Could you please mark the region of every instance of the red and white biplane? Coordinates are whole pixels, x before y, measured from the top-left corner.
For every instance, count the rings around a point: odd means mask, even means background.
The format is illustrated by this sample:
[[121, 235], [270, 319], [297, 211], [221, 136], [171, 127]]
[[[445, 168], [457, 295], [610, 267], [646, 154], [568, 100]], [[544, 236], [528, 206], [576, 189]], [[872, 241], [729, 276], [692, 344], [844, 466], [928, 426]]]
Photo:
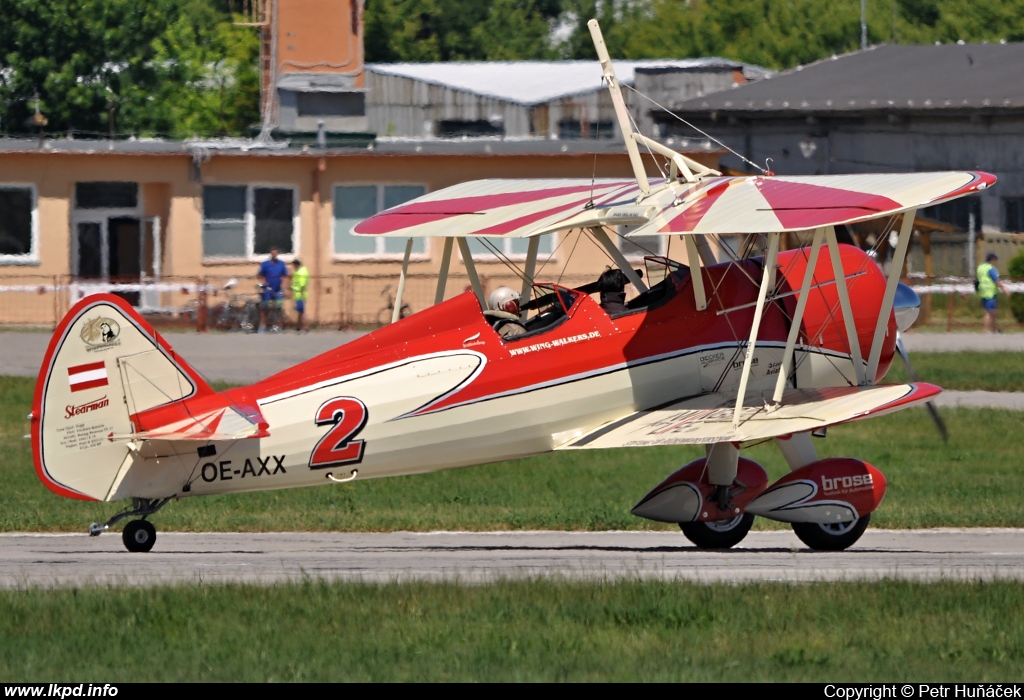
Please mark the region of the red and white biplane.
[[[845, 549], [860, 537], [886, 492], [885, 478], [875, 467], [854, 457], [819, 459], [810, 436], [832, 425], [884, 414], [928, 401], [941, 390], [927, 383], [880, 385], [897, 351], [897, 334], [916, 317], [917, 297], [898, 283], [916, 210], [986, 189], [996, 178], [981, 172], [724, 177], [632, 129], [599, 29], [592, 21], [592, 31], [635, 174], [632, 180], [485, 180], [436, 191], [358, 223], [354, 234], [409, 238], [428, 236], [446, 239], [436, 305], [250, 386], [216, 392], [124, 300], [104, 294], [87, 297], [72, 308], [56, 330], [42, 364], [30, 416], [35, 465], [42, 482], [63, 497], [107, 501], [130, 499], [130, 507], [89, 531], [97, 535], [125, 517], [124, 544], [132, 552], [152, 549], [156, 532], [148, 518], [170, 501], [193, 496], [294, 487], [434, 471], [563, 450], [686, 444], [705, 444], [707, 455], [669, 475], [632, 508], [636, 516], [679, 524], [687, 537], [699, 547], [730, 547], [743, 540], [755, 515], [791, 523], [799, 539], [814, 549]], [[592, 285], [574, 288], [533, 280], [540, 235], [584, 229], [605, 249], [638, 292], [624, 307], [610, 313], [590, 295]], [[523, 277], [520, 335], [503, 336], [495, 330], [466, 239], [472, 237], [522, 237], [530, 240]], [[835, 226], [903, 214], [888, 276], [867, 253], [837, 242]], [[637, 275], [608, 233], [628, 224], [631, 236], [680, 236], [688, 264], [652, 257], [657, 274]], [[759, 464], [739, 455], [745, 443], [775, 439], [792, 471], [773, 484]], [[708, 242], [723, 234], [748, 234], [763, 242], [763, 255], [717, 262]], [[453, 245], [459, 244], [473, 289], [443, 301]], [[641, 161], [640, 146], [667, 160], [667, 176], [649, 181]], [[814, 236], [808, 247], [779, 252], [780, 235], [790, 231]]]

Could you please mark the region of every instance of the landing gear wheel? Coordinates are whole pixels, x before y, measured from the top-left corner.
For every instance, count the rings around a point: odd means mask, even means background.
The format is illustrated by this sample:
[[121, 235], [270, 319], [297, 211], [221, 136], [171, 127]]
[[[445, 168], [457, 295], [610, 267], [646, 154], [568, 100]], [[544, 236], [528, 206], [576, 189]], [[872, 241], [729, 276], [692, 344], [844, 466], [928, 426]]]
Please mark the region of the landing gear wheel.
[[799, 539], [806, 545], [812, 549], [824, 551], [842, 551], [853, 545], [862, 535], [870, 522], [870, 514], [867, 514], [854, 521], [830, 524], [804, 523], [792, 523], [793, 530]]
[[742, 541], [749, 531], [754, 521], [754, 514], [745, 513], [729, 520], [705, 522], [693, 522], [679, 523], [680, 528], [687, 539], [699, 548], [718, 549], [730, 548]]
[[148, 552], [153, 548], [156, 538], [156, 531], [154, 526], [149, 522], [145, 520], [136, 520], [128, 523], [125, 527], [122, 534], [122, 539], [125, 546], [130, 552]]

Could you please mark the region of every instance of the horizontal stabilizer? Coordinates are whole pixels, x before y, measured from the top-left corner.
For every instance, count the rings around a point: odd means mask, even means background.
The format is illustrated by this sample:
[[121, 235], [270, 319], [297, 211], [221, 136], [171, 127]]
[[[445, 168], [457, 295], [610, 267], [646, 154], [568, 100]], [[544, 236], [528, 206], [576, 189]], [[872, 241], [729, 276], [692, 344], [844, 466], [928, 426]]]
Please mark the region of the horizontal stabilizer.
[[107, 437], [109, 441], [148, 440], [180, 441], [185, 440], [216, 441], [269, 437], [268, 424], [257, 408], [237, 405], [219, 409], [198, 416], [175, 422], [153, 430], [123, 434], [112, 434]]
[[733, 425], [735, 399], [715, 393], [681, 401], [667, 407], [637, 413], [604, 425], [557, 448], [592, 449], [748, 441], [765, 439], [813, 430], [898, 410], [929, 400], [942, 391], [933, 384], [912, 384], [862, 387], [839, 387], [823, 389], [790, 389], [784, 393], [781, 404], [776, 407], [768, 405], [770, 394], [753, 393], [746, 397], [738, 426]]

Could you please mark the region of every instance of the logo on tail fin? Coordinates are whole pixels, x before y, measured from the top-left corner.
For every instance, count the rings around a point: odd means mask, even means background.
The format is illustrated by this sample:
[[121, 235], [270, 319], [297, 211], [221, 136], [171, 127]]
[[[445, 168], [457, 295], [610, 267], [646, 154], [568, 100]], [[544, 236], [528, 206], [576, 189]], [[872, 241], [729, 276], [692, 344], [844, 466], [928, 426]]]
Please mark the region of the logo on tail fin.
[[88, 351], [100, 350], [120, 344], [118, 338], [120, 331], [119, 325], [115, 320], [105, 317], [98, 317], [87, 321], [81, 332], [81, 338], [86, 345]]

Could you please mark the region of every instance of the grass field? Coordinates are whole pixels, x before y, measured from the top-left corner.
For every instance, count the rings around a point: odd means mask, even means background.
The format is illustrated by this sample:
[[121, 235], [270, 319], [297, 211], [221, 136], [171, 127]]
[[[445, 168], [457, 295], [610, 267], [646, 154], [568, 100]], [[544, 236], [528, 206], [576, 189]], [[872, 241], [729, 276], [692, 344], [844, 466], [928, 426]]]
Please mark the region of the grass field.
[[[975, 390], [1024, 392], [1024, 356], [1016, 352], [1001, 352], [975, 353], [959, 352], [955, 353], [912, 353], [910, 358], [915, 371], [921, 380], [936, 384], [947, 390]], [[888, 383], [898, 383], [910, 381], [901, 361], [897, 359], [884, 380]]]
[[788, 682], [1015, 681], [1024, 665], [1024, 589], [1018, 582], [920, 584], [886, 581], [876, 583], [703, 585], [654, 581], [574, 583], [548, 580], [524, 580], [481, 585], [422, 583], [398, 585], [329, 584], [315, 581], [280, 586], [203, 585], [175, 588], [0, 591], [0, 677], [5, 681], [443, 681], [616, 681]]
[[[672, 470], [702, 454], [701, 448], [650, 448], [642, 450], [575, 451], [433, 474], [313, 488], [182, 500], [152, 518], [160, 530], [217, 531], [339, 531], [568, 529], [583, 530], [673, 528], [633, 517], [628, 509]], [[952, 437], [944, 445], [923, 409], [912, 409], [882, 418], [834, 428], [817, 445], [821, 456], [849, 455], [867, 460], [885, 472], [890, 486], [886, 500], [873, 517], [873, 526], [893, 528], [936, 527], [1015, 527], [1024, 523], [1018, 438], [1022, 415], [1011, 411], [962, 409], [943, 411]], [[24, 439], [33, 381], [28, 379], [1, 377], [0, 428], [2, 432], [4, 486], [0, 490], [0, 531], [83, 531], [89, 522], [107, 520], [121, 505], [71, 501], [52, 494], [38, 480], [33, 470], [29, 441]], [[746, 455], [764, 465], [774, 479], [788, 470], [773, 443], [747, 449]], [[756, 528], [787, 527], [759, 519]]]
[[[931, 294], [930, 311], [927, 315], [922, 307], [922, 315], [914, 326], [915, 331], [935, 332], [958, 331], [982, 331], [984, 315], [978, 296], [972, 294], [964, 295], [958, 294]], [[1022, 330], [1010, 310], [1010, 298], [1000, 293], [997, 300], [997, 320], [1001, 328], [1008, 332], [1018, 332]], [[921, 300], [927, 304], [927, 294]]]
[[[707, 585], [660, 581], [576, 582], [538, 579], [471, 585], [456, 582], [375, 585], [314, 581], [276, 586], [192, 585], [143, 589], [97, 587], [0, 591], [0, 679], [6, 682], [247, 681], [781, 681], [788, 682], [1013, 681], [1024, 664], [1024, 588], [1018, 583], [907, 582]], [[193, 499], [172, 504], [153, 519], [161, 530], [270, 531], [274, 530], [601, 529], [672, 528], [630, 516], [629, 507], [670, 471], [700, 454], [698, 447], [565, 453], [447, 472], [310, 489]], [[1018, 441], [1022, 415], [1005, 410], [944, 410], [952, 439], [944, 445], [923, 409], [911, 409], [883, 418], [835, 428], [818, 444], [821, 455], [856, 455], [886, 472], [890, 492], [872, 520], [877, 527], [1020, 526], [1024, 521]], [[66, 500], [47, 491], [35, 476], [26, 431], [33, 380], [0, 376], [0, 443], [6, 457], [0, 469], [0, 531], [83, 531], [87, 522], [108, 518], [120, 506]], [[984, 355], [915, 355], [915, 367], [923, 379], [943, 385], [943, 372], [961, 388], [1018, 388], [1013, 353]], [[776, 478], [787, 470], [776, 448], [768, 443], [746, 451]], [[759, 518], [757, 528], [786, 527]]]

